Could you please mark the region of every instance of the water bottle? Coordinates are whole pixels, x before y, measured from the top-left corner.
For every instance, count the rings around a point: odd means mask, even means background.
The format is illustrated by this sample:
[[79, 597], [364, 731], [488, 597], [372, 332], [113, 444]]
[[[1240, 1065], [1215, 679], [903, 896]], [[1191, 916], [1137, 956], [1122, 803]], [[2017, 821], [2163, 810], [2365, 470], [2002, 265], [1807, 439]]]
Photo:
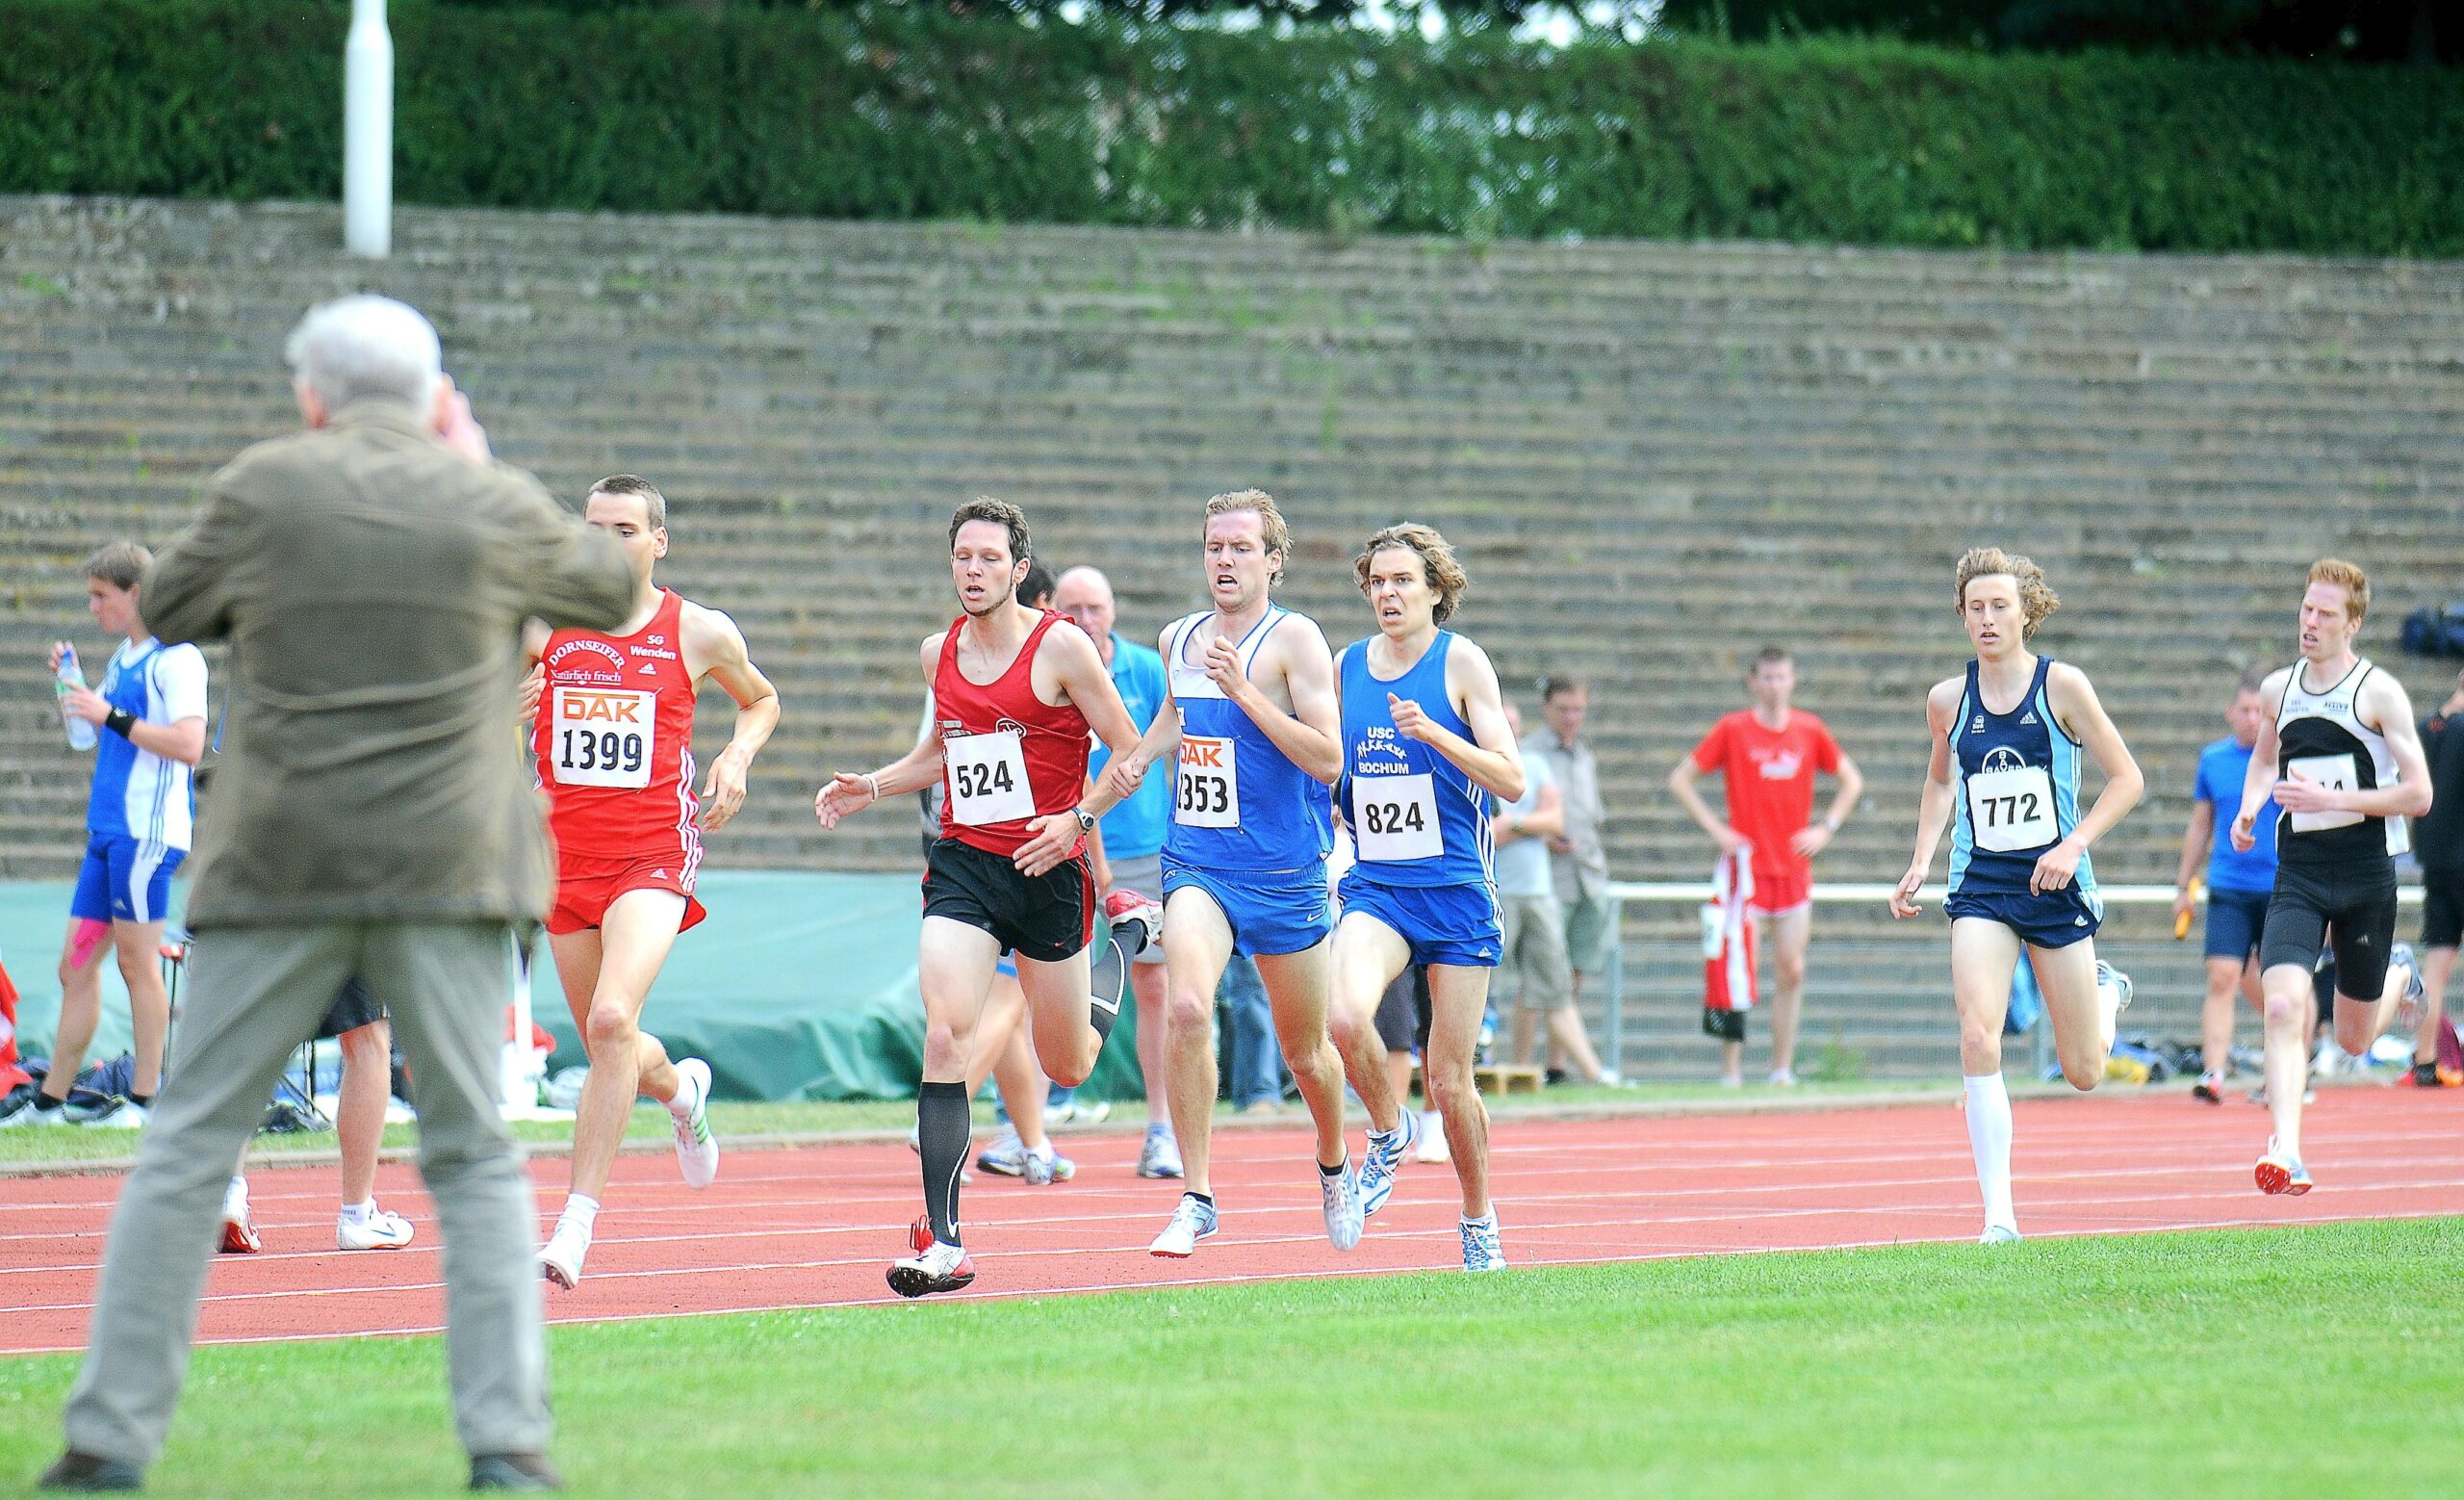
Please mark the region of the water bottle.
[[65, 700], [70, 692], [87, 686], [72, 644], [64, 649], [58, 670], [57, 693], [62, 701], [62, 710], [68, 746], [75, 751], [88, 751], [96, 748], [97, 731], [91, 721], [67, 713]]

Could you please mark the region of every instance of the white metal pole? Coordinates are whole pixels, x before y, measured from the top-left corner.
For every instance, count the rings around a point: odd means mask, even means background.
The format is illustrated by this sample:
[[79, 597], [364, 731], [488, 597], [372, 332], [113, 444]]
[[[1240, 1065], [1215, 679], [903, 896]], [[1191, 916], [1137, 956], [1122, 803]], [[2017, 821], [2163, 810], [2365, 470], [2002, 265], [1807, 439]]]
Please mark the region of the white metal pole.
[[353, 0], [353, 14], [346, 44], [344, 206], [346, 246], [353, 254], [383, 259], [390, 253], [393, 52], [383, 0]]

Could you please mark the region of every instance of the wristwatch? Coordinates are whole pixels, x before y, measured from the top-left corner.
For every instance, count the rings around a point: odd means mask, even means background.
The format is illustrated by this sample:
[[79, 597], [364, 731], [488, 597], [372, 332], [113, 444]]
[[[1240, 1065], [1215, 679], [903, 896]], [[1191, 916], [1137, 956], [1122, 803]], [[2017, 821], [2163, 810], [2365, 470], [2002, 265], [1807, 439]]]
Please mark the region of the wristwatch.
[[1081, 806], [1071, 810], [1083, 833], [1093, 831], [1098, 820], [1095, 815], [1090, 813]]

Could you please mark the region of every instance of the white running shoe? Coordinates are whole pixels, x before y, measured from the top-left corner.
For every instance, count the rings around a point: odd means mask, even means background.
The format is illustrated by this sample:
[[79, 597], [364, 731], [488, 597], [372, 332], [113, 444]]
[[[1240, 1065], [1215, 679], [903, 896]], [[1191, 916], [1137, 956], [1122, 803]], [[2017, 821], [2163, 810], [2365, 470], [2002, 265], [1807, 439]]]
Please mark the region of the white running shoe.
[[1989, 1225], [1982, 1233], [1978, 1244], [1989, 1247], [2016, 1243], [2021, 1240], [2021, 1234], [2013, 1227], [2002, 1225]]
[[[1165, 1228], [1150, 1246], [1150, 1254], [1158, 1257], [1185, 1258], [1193, 1254], [1196, 1241], [1215, 1235], [1219, 1228], [1218, 1209], [1192, 1194], [1184, 1193]], [[1355, 1227], [1353, 1236], [1355, 1244], [1359, 1233]]]
[[1465, 1272], [1489, 1272], [1508, 1269], [1502, 1251], [1501, 1229], [1494, 1207], [1483, 1223], [1466, 1219], [1458, 1221]]
[[362, 1221], [338, 1216], [336, 1235], [338, 1250], [348, 1251], [404, 1248], [411, 1244], [415, 1236], [415, 1228], [408, 1220], [398, 1214], [375, 1208]]
[[1321, 1167], [1317, 1173], [1321, 1186], [1323, 1220], [1330, 1244], [1339, 1252], [1348, 1252], [1357, 1248], [1363, 1233], [1365, 1221], [1357, 1174], [1348, 1158], [1341, 1169], [1329, 1177]]
[[680, 1079], [679, 1093], [669, 1106], [674, 1129], [675, 1146], [683, 1180], [695, 1189], [706, 1187], [716, 1177], [721, 1151], [707, 1121], [706, 1109], [711, 1082], [710, 1066], [700, 1058], [687, 1058], [674, 1064]]
[[1770, 1087], [1796, 1087], [1799, 1081], [1792, 1069], [1775, 1069], [1769, 1073], [1767, 1082]]
[[123, 1097], [116, 1097], [77, 1121], [82, 1127], [141, 1129], [147, 1121], [148, 1112], [146, 1107]]
[[250, 1213], [247, 1185], [244, 1177], [234, 1177], [226, 1188], [220, 1235], [218, 1249], [219, 1254], [256, 1254], [263, 1248], [261, 1238], [253, 1227]]
[[590, 1233], [562, 1218], [547, 1244], [539, 1253], [538, 1260], [542, 1277], [569, 1291], [577, 1285], [591, 1241]]
[[1168, 1128], [1160, 1129], [1150, 1126], [1144, 1137], [1136, 1174], [1140, 1178], [1162, 1179], [1178, 1179], [1185, 1177], [1185, 1166], [1178, 1149], [1176, 1138]]
[[1420, 1139], [1411, 1159], [1419, 1163], [1433, 1164], [1450, 1163], [1450, 1151], [1445, 1134], [1442, 1118], [1437, 1111], [1423, 1111], [1420, 1123]]
[[914, 1298], [962, 1289], [972, 1283], [976, 1274], [971, 1259], [962, 1246], [938, 1242], [932, 1234], [928, 1218], [919, 1217], [910, 1232], [911, 1254], [894, 1261], [887, 1274], [888, 1285], [902, 1297]]
[[1059, 1154], [1048, 1141], [1040, 1151], [1029, 1150], [1022, 1151], [1020, 1178], [1030, 1186], [1046, 1186], [1058, 1181], [1066, 1181], [1074, 1177], [1074, 1161]]
[[1368, 1151], [1359, 1174], [1363, 1217], [1376, 1215], [1392, 1193], [1399, 1167], [1412, 1153], [1420, 1138], [1419, 1116], [1407, 1108], [1400, 1113], [1400, 1122], [1395, 1132], [1381, 1133], [1372, 1129], [1368, 1136]]

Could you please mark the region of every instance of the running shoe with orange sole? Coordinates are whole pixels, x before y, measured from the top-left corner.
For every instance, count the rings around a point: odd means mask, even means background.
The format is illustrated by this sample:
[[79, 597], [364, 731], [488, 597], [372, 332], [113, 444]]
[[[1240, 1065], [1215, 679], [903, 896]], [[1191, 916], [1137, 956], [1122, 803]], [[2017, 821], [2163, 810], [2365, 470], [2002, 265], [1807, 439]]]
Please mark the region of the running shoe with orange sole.
[[253, 1228], [246, 1193], [243, 1184], [235, 1182], [226, 1191], [218, 1249], [219, 1254], [255, 1254], [262, 1250], [261, 1237]]
[[2254, 1168], [2255, 1182], [2262, 1192], [2271, 1195], [2300, 1196], [2312, 1189], [2313, 1180], [2306, 1168], [2297, 1157], [2282, 1152], [2272, 1135], [2266, 1154], [2261, 1157]]

